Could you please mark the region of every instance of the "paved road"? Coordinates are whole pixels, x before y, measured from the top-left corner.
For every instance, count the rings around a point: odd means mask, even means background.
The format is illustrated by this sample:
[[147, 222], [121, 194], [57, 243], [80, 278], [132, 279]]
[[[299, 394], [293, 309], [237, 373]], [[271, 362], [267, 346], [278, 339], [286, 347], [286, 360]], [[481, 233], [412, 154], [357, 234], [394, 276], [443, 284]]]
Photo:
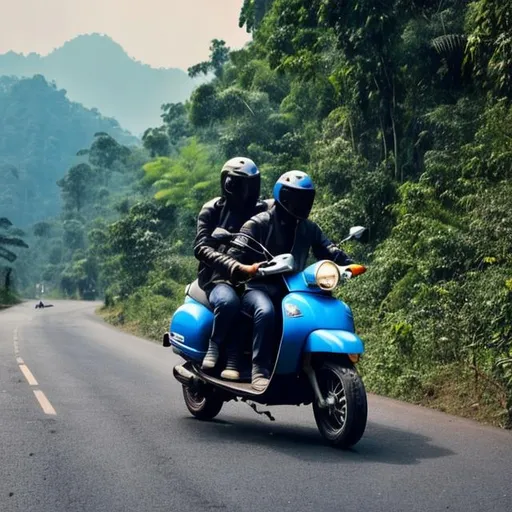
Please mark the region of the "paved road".
[[324, 445], [316, 429], [310, 407], [274, 407], [275, 423], [257, 415], [245, 404], [227, 404], [215, 422], [205, 424], [190, 417], [183, 404], [180, 387], [170, 374], [177, 357], [159, 345], [117, 331], [94, 316], [94, 303], [56, 301], [54, 308], [38, 311], [31, 302], [0, 313], [0, 512], [109, 512], [270, 511], [317, 512], [362, 511], [367, 512], [512, 511], [512, 433], [386, 399], [370, 397], [368, 431], [353, 451], [340, 452]]

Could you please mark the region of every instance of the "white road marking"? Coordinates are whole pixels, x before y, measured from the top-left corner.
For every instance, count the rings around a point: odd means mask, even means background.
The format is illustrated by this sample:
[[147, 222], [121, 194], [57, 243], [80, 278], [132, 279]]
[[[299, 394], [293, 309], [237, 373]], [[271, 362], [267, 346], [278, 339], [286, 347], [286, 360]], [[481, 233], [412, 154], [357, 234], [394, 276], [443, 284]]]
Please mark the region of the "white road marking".
[[[19, 357], [18, 330], [19, 329], [15, 328], [13, 334], [13, 340], [14, 350], [17, 362], [20, 370], [23, 374], [28, 382], [30, 386], [38, 386], [38, 383], [34, 376], [21, 357]], [[34, 394], [40, 405], [44, 413], [48, 415], [56, 415], [56, 412], [52, 405], [44, 393], [44, 392], [38, 389], [33, 390]]]
[[20, 355], [19, 354], [18, 335], [18, 328], [15, 328], [13, 333], [13, 337], [14, 351], [16, 356]]
[[30, 386], [36, 386], [39, 384], [38, 383], [34, 376], [29, 369], [25, 364], [19, 364], [19, 367], [21, 371], [27, 380]]
[[34, 394], [36, 397], [40, 405], [44, 412], [48, 415], [56, 415], [56, 411], [55, 410], [46, 396], [41, 390], [34, 390]]

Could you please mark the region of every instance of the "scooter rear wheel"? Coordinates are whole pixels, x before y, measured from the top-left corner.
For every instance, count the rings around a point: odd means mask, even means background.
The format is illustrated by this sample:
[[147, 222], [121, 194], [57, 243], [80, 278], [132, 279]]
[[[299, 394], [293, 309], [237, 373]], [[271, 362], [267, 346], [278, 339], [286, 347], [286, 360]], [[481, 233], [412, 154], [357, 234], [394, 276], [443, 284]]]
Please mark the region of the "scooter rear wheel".
[[319, 386], [324, 398], [334, 401], [334, 405], [324, 408], [319, 407], [317, 403], [313, 401], [313, 410], [318, 429], [324, 438], [332, 445], [339, 448], [348, 448], [358, 442], [365, 431], [367, 420], [367, 398], [365, 389], [361, 378], [354, 368], [331, 362], [324, 362], [320, 368], [316, 370], [316, 374]]
[[187, 386], [183, 385], [183, 394], [185, 403], [190, 413], [195, 417], [201, 420], [210, 420], [217, 416], [222, 408], [224, 401], [217, 397], [213, 391], [204, 391], [199, 388]]

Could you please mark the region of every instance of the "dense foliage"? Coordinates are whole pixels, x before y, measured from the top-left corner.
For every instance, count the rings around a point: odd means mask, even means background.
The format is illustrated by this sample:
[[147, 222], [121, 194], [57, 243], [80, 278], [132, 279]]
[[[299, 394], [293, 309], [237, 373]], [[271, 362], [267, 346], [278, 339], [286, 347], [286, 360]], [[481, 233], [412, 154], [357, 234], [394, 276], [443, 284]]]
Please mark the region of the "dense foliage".
[[[228, 52], [222, 40], [212, 42], [210, 60], [189, 69], [191, 74], [215, 71], [212, 81], [197, 87], [187, 105], [164, 104], [161, 126], [146, 130], [143, 141], [148, 154], [143, 177], [137, 178], [135, 163], [130, 167], [122, 150], [114, 160], [83, 162], [60, 182], [65, 208], [47, 277], [59, 276], [61, 289], [70, 294], [85, 296], [93, 281], [97, 290], [104, 290], [115, 322], [138, 322], [150, 335], [160, 334], [183, 293], [180, 286], [193, 278], [196, 267], [191, 255], [195, 218], [202, 203], [216, 193], [221, 161], [239, 153], [253, 158], [262, 169], [266, 196], [278, 174], [296, 167], [311, 172], [319, 189], [313, 216], [333, 240], [342, 239], [351, 224], [364, 224], [370, 228], [370, 244], [346, 249], [369, 266], [369, 271], [340, 292], [353, 307], [360, 330], [368, 345], [362, 370], [371, 391], [438, 406], [512, 427], [512, 175], [511, 38], [512, 8], [508, 0], [349, 2], [330, 0], [245, 0], [239, 22], [255, 35], [252, 43], [242, 50]], [[94, 220], [103, 201], [97, 199], [114, 188], [104, 178], [116, 165], [132, 176], [130, 198], [118, 212], [119, 218]], [[93, 178], [98, 188], [80, 188], [81, 178]]]
[[14, 292], [13, 285], [13, 269], [12, 264], [18, 257], [17, 253], [20, 248], [25, 249], [29, 247], [23, 239], [24, 235], [23, 231], [13, 227], [12, 222], [8, 219], [4, 217], [0, 217], [0, 309], [5, 306], [15, 303], [18, 299]]
[[137, 143], [136, 139], [121, 129], [115, 120], [102, 117], [98, 112], [85, 109], [82, 105], [70, 102], [66, 96], [66, 92], [49, 83], [41, 76], [36, 76], [31, 79], [0, 78], [0, 216], [8, 216], [15, 225], [25, 227], [34, 222], [59, 213], [60, 209], [59, 194], [55, 182], [63, 176], [70, 164], [74, 161], [77, 151], [89, 145], [96, 132], [108, 132], [124, 143]]

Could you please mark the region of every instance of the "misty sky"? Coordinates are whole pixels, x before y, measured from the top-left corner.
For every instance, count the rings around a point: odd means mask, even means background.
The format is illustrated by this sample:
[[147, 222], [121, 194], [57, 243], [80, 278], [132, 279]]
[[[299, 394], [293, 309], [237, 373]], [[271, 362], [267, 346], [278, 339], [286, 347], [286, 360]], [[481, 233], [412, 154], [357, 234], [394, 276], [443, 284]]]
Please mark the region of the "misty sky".
[[238, 28], [238, 15], [243, 0], [0, 0], [0, 54], [11, 50], [21, 53], [35, 52], [45, 55], [77, 35], [94, 32], [105, 33], [124, 47], [129, 54], [136, 59], [156, 67], [179, 67], [184, 69], [207, 58], [210, 39], [216, 38], [223, 39], [233, 48], [242, 46], [249, 38], [244, 29]]

